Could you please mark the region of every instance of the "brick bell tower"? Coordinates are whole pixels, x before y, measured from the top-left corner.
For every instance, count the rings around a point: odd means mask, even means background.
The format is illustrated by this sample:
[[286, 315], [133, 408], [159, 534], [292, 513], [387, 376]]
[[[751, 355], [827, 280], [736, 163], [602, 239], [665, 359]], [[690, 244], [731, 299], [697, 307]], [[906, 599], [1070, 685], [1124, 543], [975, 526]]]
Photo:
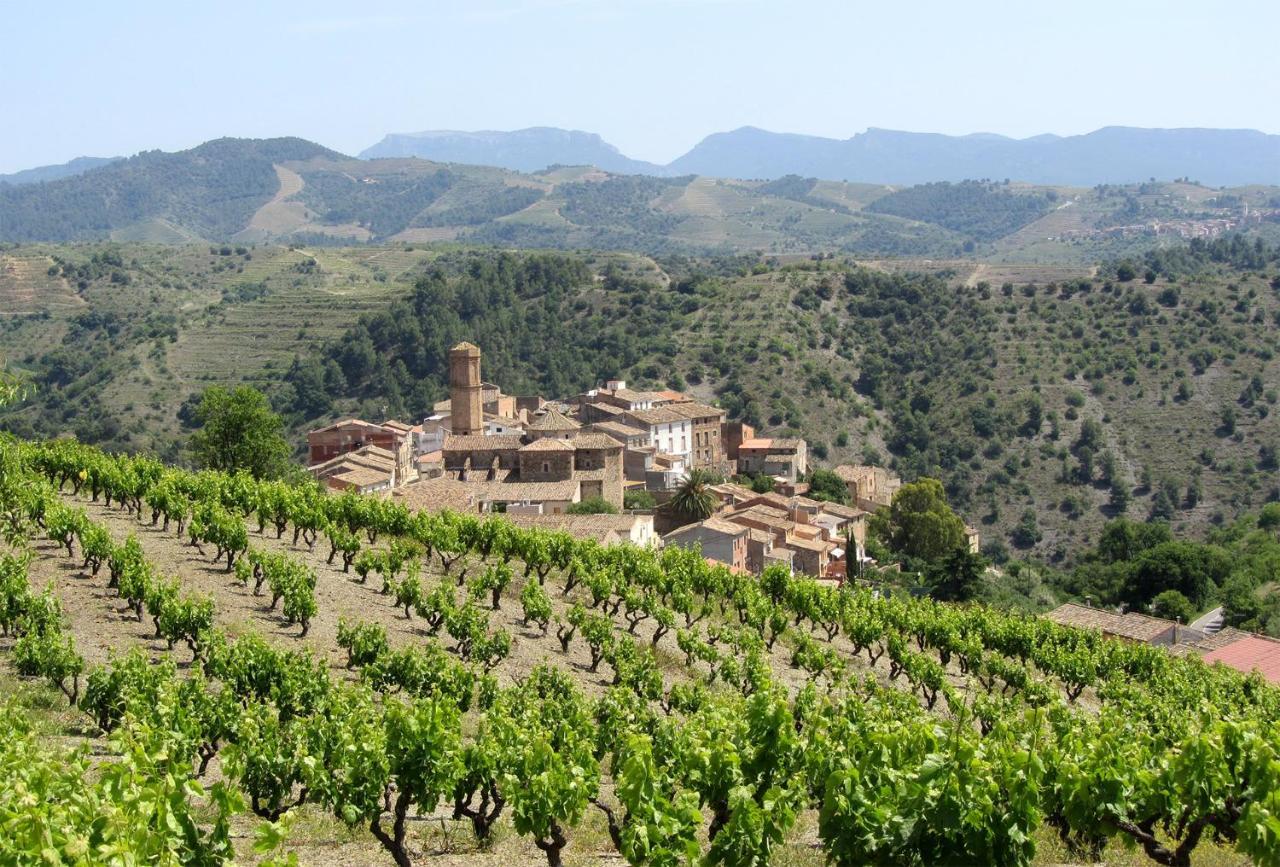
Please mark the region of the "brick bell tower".
[[453, 347], [449, 352], [451, 419], [451, 433], [459, 436], [484, 435], [482, 403], [482, 382], [480, 374], [481, 350], [469, 342], [462, 342]]

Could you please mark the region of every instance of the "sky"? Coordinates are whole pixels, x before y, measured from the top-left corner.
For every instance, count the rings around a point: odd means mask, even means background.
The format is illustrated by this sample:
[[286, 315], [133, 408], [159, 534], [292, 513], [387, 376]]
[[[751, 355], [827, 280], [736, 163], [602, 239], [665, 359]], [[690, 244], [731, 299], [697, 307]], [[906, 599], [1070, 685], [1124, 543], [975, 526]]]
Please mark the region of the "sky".
[[1106, 125], [1249, 128], [1280, 134], [1280, 4], [1272, 0], [1234, 0], [1230, 3], [1130, 0], [916, 2], [845, 0], [460, 0], [450, 3], [257, 0], [217, 2], [37, 2], [6, 0], [0, 10], [6, 36], [0, 58], [0, 173], [84, 156], [114, 156], [152, 149], [179, 150], [222, 136], [300, 136], [354, 154], [390, 133], [440, 129], [513, 129], [541, 125], [595, 131], [630, 157], [667, 163], [711, 133], [744, 126], [844, 138], [873, 127], [940, 133], [1080, 134]]

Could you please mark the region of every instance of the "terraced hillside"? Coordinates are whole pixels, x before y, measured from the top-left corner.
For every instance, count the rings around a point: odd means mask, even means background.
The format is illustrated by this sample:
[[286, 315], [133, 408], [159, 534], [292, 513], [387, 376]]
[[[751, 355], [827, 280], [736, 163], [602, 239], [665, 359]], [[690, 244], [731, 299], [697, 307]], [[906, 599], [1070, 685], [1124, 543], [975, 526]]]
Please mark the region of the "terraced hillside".
[[[1019, 615], [829, 587], [775, 569], [758, 579], [708, 565], [694, 552], [609, 548], [459, 515], [415, 515], [361, 496], [332, 497], [279, 483], [176, 471], [150, 461], [107, 457], [74, 444], [24, 445], [0, 441], [0, 506], [7, 528], [0, 554], [0, 658], [17, 676], [0, 677], [1, 712], [12, 735], [0, 747], [14, 785], [36, 794], [79, 790], [77, 797], [0, 801], [0, 815], [38, 813], [55, 830], [43, 851], [72, 853], [95, 816], [135, 790], [98, 784], [92, 764], [164, 799], [132, 799], [115, 822], [99, 824], [92, 841], [105, 847], [127, 832], [131, 846], [243, 861], [290, 849], [303, 864], [527, 863], [584, 864], [620, 857], [633, 865], [685, 855], [727, 864], [922, 863], [939, 851], [962, 863], [1055, 864], [1107, 856], [1107, 863], [1218, 867], [1243, 856], [1270, 865], [1278, 850], [1255, 822], [1270, 818], [1278, 693], [1256, 677]], [[0, 854], [21, 854], [34, 840], [17, 821]], [[62, 751], [77, 745], [94, 750], [94, 760]], [[55, 711], [60, 690], [76, 710]]]
[[[306, 428], [340, 414], [416, 418], [445, 393], [440, 345], [467, 337], [486, 348], [486, 375], [511, 390], [569, 394], [614, 374], [642, 385], [678, 388], [720, 404], [769, 435], [804, 435], [818, 466], [869, 460], [892, 463], [905, 478], [934, 474], [945, 480], [951, 500], [993, 550], [1069, 562], [1090, 547], [1104, 521], [1117, 515], [1164, 514], [1179, 535], [1195, 535], [1275, 497], [1277, 317], [1276, 263], [1264, 256], [1248, 267], [1204, 259], [1134, 279], [1120, 281], [1113, 266], [1025, 265], [957, 260], [695, 259], [600, 253], [551, 259], [461, 249], [228, 247], [32, 247], [6, 251], [35, 282], [16, 288], [46, 310], [0, 323], [0, 353], [38, 385], [35, 396], [1, 417], [9, 430], [46, 436], [70, 432], [110, 447], [180, 457], [182, 405], [210, 384], [252, 383], [272, 396], [300, 445]], [[436, 269], [440, 276], [422, 296], [413, 283]], [[55, 257], [71, 278], [48, 275]]]

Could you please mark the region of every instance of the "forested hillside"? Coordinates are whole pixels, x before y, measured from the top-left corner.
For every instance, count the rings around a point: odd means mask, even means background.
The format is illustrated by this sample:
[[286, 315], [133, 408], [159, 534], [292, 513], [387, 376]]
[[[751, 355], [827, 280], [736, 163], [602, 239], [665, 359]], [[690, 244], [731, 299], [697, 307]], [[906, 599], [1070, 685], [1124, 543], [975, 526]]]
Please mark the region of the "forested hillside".
[[966, 256], [1083, 264], [1158, 247], [1172, 229], [1186, 236], [1215, 234], [1236, 226], [1272, 240], [1280, 239], [1280, 189], [1257, 186], [1217, 190], [1186, 182], [1079, 188], [1030, 187], [1015, 181], [936, 183], [897, 189], [877, 184], [824, 181], [794, 174], [767, 182], [681, 175], [677, 177], [613, 174], [586, 166], [555, 166], [533, 173], [412, 158], [353, 159], [299, 139], [219, 139], [179, 153], [150, 152], [46, 184], [0, 185], [0, 242], [115, 241], [165, 243], [285, 243], [333, 246], [391, 243], [490, 245], [540, 249], [625, 251], [662, 256], [829, 254], [943, 258]]
[[295, 138], [257, 140], [219, 139], [181, 153], [146, 152], [77, 176], [40, 184], [0, 185], [0, 239], [11, 241], [60, 241], [107, 238], [114, 231], [150, 220], [167, 221], [197, 237], [224, 238], [242, 229], [257, 210], [275, 194], [279, 184], [272, 164], [334, 154], [323, 147]]
[[[4, 414], [5, 427], [33, 436], [72, 432], [89, 441], [180, 456], [185, 403], [211, 383], [249, 382], [271, 395], [300, 438], [307, 426], [346, 413], [417, 418], [446, 394], [442, 366], [448, 344], [469, 338], [485, 349], [485, 377], [512, 392], [566, 396], [616, 374], [642, 386], [676, 387], [717, 403], [769, 434], [806, 436], [819, 466], [861, 460], [889, 462], [906, 478], [935, 474], [991, 552], [1071, 563], [1091, 547], [1104, 521], [1118, 516], [1167, 518], [1176, 534], [1196, 536], [1275, 497], [1280, 296], [1275, 248], [1238, 238], [1173, 248], [1091, 269], [901, 262], [861, 265], [841, 258], [727, 259], [454, 251], [291, 249], [268, 247], [60, 249], [5, 253], [11, 275], [0, 287], [27, 316], [11, 317], [0, 330], [0, 351], [37, 386], [29, 402]], [[19, 292], [19, 285], [47, 302], [43, 308]]]

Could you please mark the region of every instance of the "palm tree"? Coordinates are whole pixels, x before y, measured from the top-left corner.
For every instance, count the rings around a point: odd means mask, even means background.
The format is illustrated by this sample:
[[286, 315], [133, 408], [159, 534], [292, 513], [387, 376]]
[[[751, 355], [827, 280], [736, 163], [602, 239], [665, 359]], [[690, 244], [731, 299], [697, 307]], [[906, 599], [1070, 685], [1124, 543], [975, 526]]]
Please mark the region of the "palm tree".
[[681, 514], [695, 521], [708, 519], [716, 510], [719, 501], [710, 486], [716, 483], [714, 476], [700, 467], [691, 470], [671, 500], [672, 507]]

